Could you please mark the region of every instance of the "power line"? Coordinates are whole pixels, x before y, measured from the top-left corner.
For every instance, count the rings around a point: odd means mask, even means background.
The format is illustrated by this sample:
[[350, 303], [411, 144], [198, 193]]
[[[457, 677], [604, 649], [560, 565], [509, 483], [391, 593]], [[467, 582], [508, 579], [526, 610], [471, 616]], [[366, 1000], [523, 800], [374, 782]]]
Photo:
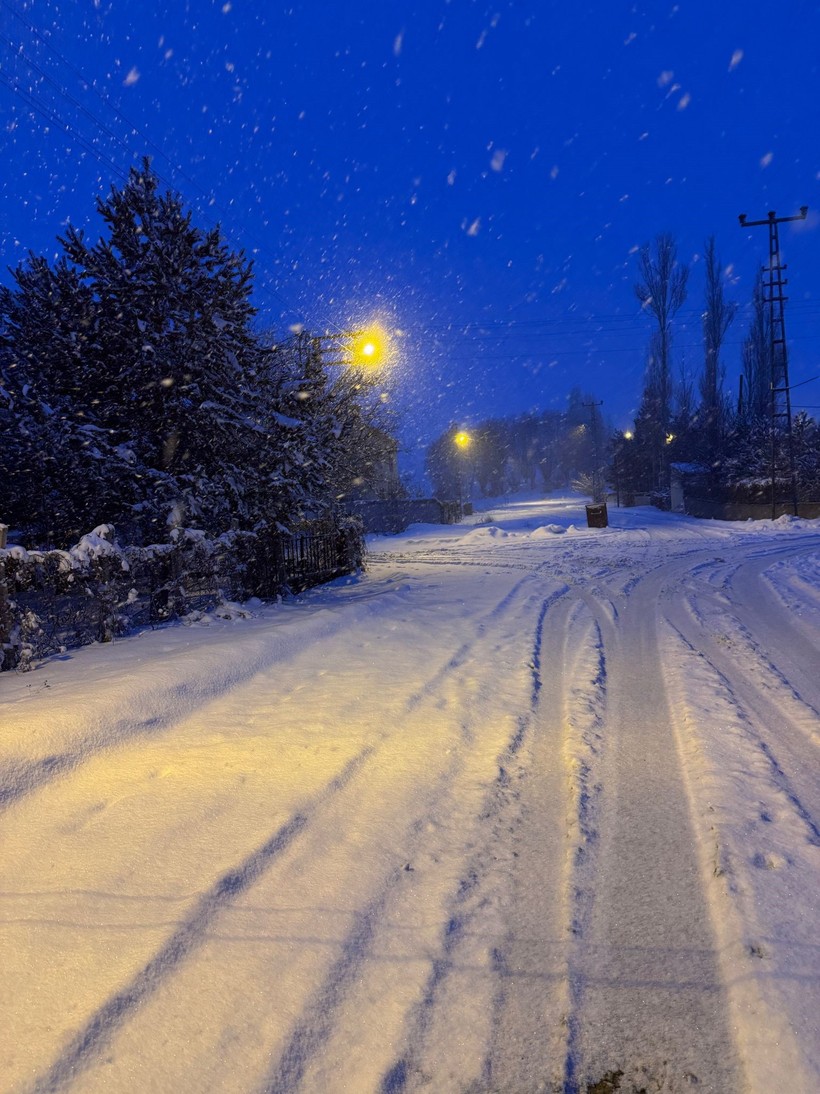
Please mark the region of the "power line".
[[40, 99], [11, 81], [0, 71], [0, 81], [14, 93], [20, 96], [27, 105], [44, 119], [47, 123], [72, 134], [74, 138], [83, 148], [94, 156], [100, 162], [120, 178], [127, 181], [127, 174], [112, 160], [99, 150], [81, 133]]

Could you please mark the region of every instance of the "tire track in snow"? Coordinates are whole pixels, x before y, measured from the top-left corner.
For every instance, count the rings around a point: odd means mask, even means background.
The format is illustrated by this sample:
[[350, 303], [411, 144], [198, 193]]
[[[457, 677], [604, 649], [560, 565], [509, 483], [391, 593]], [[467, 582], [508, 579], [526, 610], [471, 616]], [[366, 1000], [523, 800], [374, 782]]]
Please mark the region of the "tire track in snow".
[[[748, 740], [765, 759], [768, 766], [770, 780], [785, 798], [805, 827], [807, 837], [812, 844], [820, 847], [820, 821], [805, 803], [802, 793], [794, 786], [797, 781], [808, 781], [812, 774], [816, 751], [805, 749], [805, 756], [791, 754], [788, 766], [780, 757], [786, 746], [784, 739], [774, 746], [771, 742], [772, 734], [782, 737], [787, 728], [783, 714], [767, 697], [759, 695], [750, 702], [748, 696], [754, 681], [742, 675], [739, 682], [735, 666], [713, 651], [705, 654], [674, 624], [669, 621], [671, 627], [691, 653], [705, 657], [722, 689], [729, 693], [740, 715], [740, 723]], [[816, 777], [811, 779], [811, 788], [816, 796], [819, 788]], [[761, 706], [766, 712], [761, 716]]]
[[[804, 803], [778, 758], [775, 750], [765, 738], [765, 726], [773, 723], [755, 718], [739, 692], [746, 690], [745, 681], [739, 690], [733, 683], [730, 675], [726, 674], [719, 668], [713, 655], [706, 655], [699, 649], [672, 623], [668, 621], [671, 629], [691, 656], [702, 658], [710, 670], [721, 692], [728, 694], [737, 713], [737, 722], [749, 744], [766, 762], [768, 780], [779, 793], [802, 823], [807, 841], [812, 845], [820, 847], [820, 825]], [[782, 722], [778, 727], [778, 731], [782, 731]]]
[[[560, 1022], [567, 998], [567, 937], [556, 937], [556, 926], [561, 921], [563, 896], [554, 879], [561, 876], [566, 853], [566, 823], [569, 789], [560, 759], [564, 729], [565, 661], [582, 662], [587, 654], [586, 635], [597, 626], [584, 619], [582, 636], [576, 622], [584, 607], [564, 593], [543, 603], [536, 625], [531, 662], [532, 690], [524, 734], [512, 743], [519, 758], [512, 775], [513, 799], [505, 802], [500, 777], [492, 810], [500, 819], [488, 835], [484, 859], [479, 854], [470, 873], [473, 889], [458, 893], [441, 949], [443, 963], [433, 970], [408, 1039], [410, 1049], [383, 1078], [382, 1094], [423, 1088], [434, 1074], [446, 1089], [484, 1091], [541, 1091], [548, 1076], [558, 1081], [566, 1036]], [[480, 944], [491, 949], [485, 967], [484, 1015], [473, 1019], [473, 1024], [485, 1023], [489, 1034], [480, 1069], [472, 1058], [465, 1061], [461, 1071], [447, 1070], [449, 1059], [435, 1059], [443, 1044], [458, 1043], [461, 1060], [466, 1054], [460, 1043], [465, 1040], [477, 1057], [481, 1052], [481, 1039], [470, 1034], [466, 1016], [459, 1027], [451, 1018], [451, 1037], [443, 1037], [436, 1027], [447, 1029], [446, 1010], [470, 1013], [482, 1004], [480, 993], [456, 992], [462, 965], [471, 959]], [[490, 855], [501, 847], [510, 858], [505, 890], [494, 902], [484, 879]], [[601, 668], [599, 640], [591, 676], [597, 679]], [[589, 832], [592, 808], [586, 798], [582, 816]], [[501, 764], [502, 777], [513, 765]]]
[[[814, 546], [787, 547], [735, 560], [729, 565], [702, 564], [692, 572], [693, 576], [717, 586], [719, 598], [703, 610], [698, 607], [698, 584], [692, 583], [689, 604], [692, 614], [712, 638], [744, 646], [744, 652], [752, 653], [755, 666], [769, 681], [764, 690], [783, 689], [807, 708], [815, 724], [820, 717], [820, 690], [817, 678], [818, 653], [816, 627], [803, 627], [794, 602], [785, 604], [766, 572], [779, 565], [817, 550], [820, 545]], [[725, 635], [727, 616], [732, 633]], [[799, 688], [792, 682], [794, 678], [801, 683]]]
[[563, 762], [569, 778], [567, 873], [565, 895], [568, 902], [566, 923], [571, 939], [567, 960], [566, 1049], [563, 1070], [564, 1085], [569, 1093], [577, 1084], [581, 1051], [580, 1038], [586, 979], [582, 950], [589, 932], [596, 896], [596, 876], [598, 865], [605, 740], [602, 733], [606, 710], [607, 666], [600, 624], [590, 612], [588, 603], [578, 602], [568, 620], [566, 664], [570, 681], [564, 693], [564, 735]]
[[[216, 669], [210, 658], [207, 665], [188, 672], [184, 680], [158, 688], [154, 679], [142, 683], [138, 676], [124, 696], [119, 690], [114, 699], [95, 695], [95, 709], [88, 712], [88, 727], [70, 746], [34, 760], [12, 757], [0, 761], [0, 814], [19, 800], [80, 768], [90, 758], [138, 738], [164, 732], [199, 710], [254, 680], [277, 664], [282, 664], [300, 654], [318, 639], [328, 639], [350, 626], [342, 614], [328, 618], [322, 611], [321, 618], [312, 620], [295, 636], [288, 634], [287, 620], [281, 626], [255, 643], [250, 654], [247, 648], [248, 642], [241, 639], [239, 656], [229, 654]], [[117, 715], [123, 707], [139, 711], [138, 717]], [[182, 661], [189, 657], [188, 652], [182, 649], [178, 655]], [[378, 605], [374, 602], [364, 613], [376, 612]]]
[[369, 757], [371, 750], [365, 749], [348, 763], [344, 769], [306, 809], [293, 815], [265, 842], [234, 868], [223, 874], [201, 898], [186, 918], [157, 953], [152, 957], [124, 988], [114, 994], [75, 1035], [46, 1073], [31, 1085], [32, 1094], [50, 1094], [63, 1089], [89, 1067], [117, 1031], [203, 941], [216, 918], [224, 908], [256, 883], [260, 878], [305, 829], [322, 801], [347, 786]]
[[820, 621], [820, 542], [814, 548], [813, 554], [804, 559], [806, 574], [800, 570], [782, 573], [780, 564], [772, 568], [765, 575], [765, 580], [777, 602], [782, 614], [786, 615], [793, 626], [811, 639], [815, 638]]
[[[665, 614], [668, 622], [687, 644], [707, 658], [723, 685], [733, 693], [749, 738], [767, 760], [773, 781], [791, 801], [793, 809], [810, 831], [813, 843], [820, 837], [820, 779], [816, 765], [820, 740], [820, 714], [812, 699], [805, 697], [807, 691], [817, 692], [818, 649], [816, 640], [810, 653], [803, 642], [791, 660], [784, 660], [794, 644], [787, 617], [778, 614], [776, 623], [766, 617], [774, 599], [760, 590], [760, 571], [772, 563], [770, 558], [736, 565], [726, 579], [729, 584], [737, 584], [747, 595], [740, 597], [740, 615], [716, 614], [711, 604], [702, 605], [698, 590], [690, 591], [684, 605], [671, 605]], [[802, 675], [799, 691], [788, 674], [791, 664], [805, 666], [806, 675]], [[766, 636], [766, 647], [761, 646], [752, 635], [758, 631], [754, 621], [755, 609], [750, 605], [755, 605], [762, 618], [759, 630]], [[777, 552], [776, 557], [790, 557], [799, 552], [793, 547]], [[807, 676], [809, 663], [814, 667], [813, 680]], [[771, 649], [784, 668], [772, 662]]]
[[[424, 1047], [432, 1025], [441, 1016], [448, 986], [459, 966], [458, 956], [468, 950], [475, 935], [475, 913], [467, 905], [465, 894], [481, 894], [481, 873], [471, 869], [461, 883], [443, 934], [440, 951], [410, 1022], [409, 1049], [391, 1064], [383, 1074], [382, 1091], [394, 1092], [410, 1089], [427, 1081], [431, 1073], [424, 1062], [428, 1050]], [[588, 939], [578, 945], [578, 961], [571, 969], [570, 1002], [575, 1005], [566, 1016], [569, 1044], [562, 1082], [566, 1090], [577, 1089], [585, 1062], [584, 1043], [588, 1023], [587, 1002], [590, 991], [600, 991], [600, 980], [589, 976]], [[588, 835], [595, 830], [591, 822], [600, 792], [597, 784], [593, 783], [594, 794], [590, 794], [590, 770], [586, 767], [577, 783], [577, 813]], [[505, 996], [515, 978], [503, 946], [493, 947], [491, 972], [496, 981], [495, 995], [496, 1009], [504, 1009]], [[576, 892], [572, 913], [576, 928], [590, 919], [594, 893], [590, 887], [586, 894]], [[505, 1089], [504, 1085], [493, 1085], [495, 1061], [492, 1052], [483, 1064], [478, 1089]], [[675, 1083], [686, 1081], [677, 1069], [668, 1069], [664, 1060], [651, 1060], [652, 1076], [664, 1074], [675, 1090]], [[613, 609], [594, 625], [599, 630], [593, 644], [601, 657], [600, 626], [613, 628], [619, 620]], [[645, 1080], [648, 1072], [645, 1063], [627, 1059], [625, 1064], [637, 1080]], [[540, 648], [534, 659], [534, 690], [537, 694], [543, 686], [540, 667], [543, 652]], [[697, 979], [677, 985], [684, 990], [701, 990], [703, 984]], [[617, 1062], [630, 1054], [630, 1046], [621, 1046], [612, 1057]], [[607, 1070], [603, 1067], [591, 1066], [589, 1073], [599, 1079]], [[676, 1032], [689, 1034], [689, 1022], [684, 1019]], [[541, 1076], [548, 1073], [555, 1060], [554, 1056], [546, 1061]], [[639, 985], [640, 988], [664, 988], [662, 976], [656, 984]], [[613, 977], [608, 987], [618, 990], [620, 986], [618, 979]], [[578, 856], [587, 864], [594, 860], [592, 855]], [[537, 981], [541, 994], [548, 978]], [[510, 1085], [506, 1089], [525, 1090], [528, 1086]], [[668, 567], [658, 567], [662, 577]], [[315, 1054], [320, 1055], [320, 1037]], [[679, 564], [678, 569], [685, 569], [688, 563]], [[728, 1063], [724, 1072], [729, 1073], [732, 1069]], [[352, 953], [358, 953], [358, 947], [352, 946]], [[519, 975], [518, 984], [526, 978]], [[600, 675], [600, 663], [595, 675]], [[543, 1040], [543, 1026], [539, 1030]]]
[[756, 1094], [770, 1094], [788, 1077], [790, 1090], [815, 1090], [820, 1064], [816, 1049], [816, 1017], [819, 1003], [815, 931], [817, 879], [820, 875], [820, 858], [815, 828], [784, 782], [742, 705], [730, 679], [723, 676], [706, 653], [698, 650], [669, 622], [664, 637], [668, 650], [680, 752], [684, 756], [688, 790], [699, 836], [703, 876], [710, 901], [736, 1033], [747, 1070], [748, 1088]]
[[393, 886], [401, 876], [396, 871], [381, 892], [355, 915], [353, 927], [344, 940], [341, 953], [330, 969], [322, 991], [301, 1015], [284, 1050], [263, 1087], [264, 1094], [290, 1094], [298, 1088], [311, 1059], [320, 1051], [333, 1027], [336, 1009], [342, 1004], [346, 993], [358, 974], [362, 956], [369, 948]]
[[628, 601], [614, 614], [596, 612], [607, 650], [607, 701], [600, 728], [603, 746], [590, 766], [595, 775], [597, 837], [588, 860], [574, 866], [573, 919], [576, 929], [570, 949], [566, 1058], [560, 1090], [575, 1094], [620, 1073], [623, 1088], [683, 1091], [698, 1083], [715, 1093], [738, 1089], [734, 1046], [730, 1035], [707, 903], [701, 888], [688, 802], [662, 683], [655, 617], [657, 600], [705, 553], [700, 551], [653, 569], [630, 588]]
[[[763, 662], [776, 687], [783, 683], [788, 693], [807, 708], [813, 725], [811, 735], [820, 744], [820, 686], [817, 670], [820, 659], [820, 644], [816, 627], [802, 628], [802, 621], [779, 597], [766, 572], [772, 568], [772, 559], [738, 567], [732, 579], [732, 592], [738, 607], [738, 618], [743, 623], [744, 638]], [[776, 563], [798, 558], [806, 551], [778, 552]]]
[[[110, 722], [105, 720], [110, 708], [106, 702], [94, 720], [97, 724], [70, 748], [33, 760], [12, 757], [0, 762], [0, 814], [16, 802], [80, 768], [91, 758], [141, 737], [163, 733], [213, 702], [220, 700], [250, 683], [276, 665], [301, 654], [318, 638], [326, 639], [349, 626], [340, 615], [329, 624], [324, 620], [317, 636], [311, 626], [307, 634], [289, 642], [286, 636], [275, 635], [272, 642], [269, 638], [253, 658], [231, 659], [215, 673], [212, 664], [178, 683], [156, 690], [152, 683], [146, 684], [143, 695], [138, 691], [126, 701], [120, 695], [115, 705], [142, 708], [143, 717], [112, 717]], [[470, 654], [471, 642], [465, 642], [447, 664], [430, 678], [426, 685], [419, 690], [411, 703], [417, 702], [427, 689], [436, 686], [452, 668], [456, 668]], [[534, 577], [528, 573], [478, 623], [479, 629], [489, 622], [494, 622], [513, 605], [523, 585]], [[366, 611], [375, 611], [378, 605], [374, 601]]]
[[[522, 596], [526, 581], [521, 581], [476, 621], [476, 636], [470, 643], [463, 643], [444, 667], [433, 674], [432, 682], [405, 703], [405, 712], [381, 739], [356, 760], [357, 768], [341, 781], [335, 779], [327, 788], [319, 805], [326, 806], [336, 790], [353, 794], [350, 782], [357, 775], [356, 786], [376, 767], [389, 771], [392, 762], [382, 756], [393, 738], [400, 738], [410, 716], [418, 719], [418, 709], [423, 703], [433, 711], [442, 695], [451, 698], [460, 685], [466, 666], [471, 666], [468, 676], [487, 689], [486, 668], [493, 654], [493, 644], [499, 640], [498, 629], [511, 612], [531, 609]], [[99, 1048], [109, 1041], [167, 979], [158, 975], [160, 968], [172, 973], [197, 947], [187, 944], [190, 937], [202, 942], [199, 928], [205, 921], [197, 912], [193, 929], [186, 923], [161, 952], [153, 958], [125, 991], [119, 992], [89, 1023], [37, 1090], [55, 1089], [80, 1068], [90, 1067], [99, 1057]], [[280, 1072], [270, 1080], [274, 1088], [292, 1080], [321, 1049], [334, 1024], [320, 1017], [320, 1010], [330, 1015], [344, 1002], [346, 988], [367, 956], [369, 932], [382, 906], [397, 897], [393, 891], [397, 877], [402, 881], [406, 875], [393, 869], [384, 886], [357, 915], [341, 955], [328, 972], [319, 1009], [308, 1007], [291, 1039]], [[263, 875], [258, 872], [244, 884], [216, 884], [220, 896], [226, 895], [227, 900], [208, 904], [207, 924], [213, 927], [212, 920], [231, 906], [231, 897], [238, 898]], [[457, 748], [446, 762], [435, 797], [442, 798], [453, 792], [452, 785], [463, 765]], [[299, 836], [306, 838], [316, 825], [318, 804], [300, 812]], [[427, 838], [419, 825], [416, 842], [423, 842]]]
[[496, 557], [489, 556], [485, 559], [462, 559], [450, 555], [429, 553], [425, 554], [391, 555], [380, 558], [376, 556], [370, 556], [367, 562], [376, 564], [405, 565], [428, 565], [440, 567], [462, 568], [466, 567], [497, 571], [522, 571], [532, 575], [533, 567], [525, 563], [503, 562]]
[[[536, 579], [531, 572], [524, 578], [520, 579], [504, 597], [491, 609], [475, 622], [475, 636], [462, 643], [440, 668], [429, 677], [422, 687], [416, 689], [405, 705], [408, 711], [415, 709], [429, 693], [441, 687], [446, 678], [464, 666], [471, 657], [477, 644], [485, 635], [488, 625], [497, 625], [510, 611], [515, 605], [525, 585], [533, 583]], [[563, 595], [566, 590], [566, 585], [553, 595], [558, 596]]]
[[[458, 1033], [475, 1051], [474, 1056], [460, 1043], [459, 1053], [464, 1065], [458, 1073], [459, 1089], [469, 1085], [471, 1076], [484, 1088], [491, 1084], [494, 1035], [506, 995], [506, 981], [510, 974], [506, 951], [507, 934], [504, 911], [509, 902], [509, 891], [497, 891], [497, 861], [505, 855], [498, 845], [505, 844], [512, 864], [511, 842], [521, 822], [521, 785], [531, 761], [522, 754], [536, 721], [543, 682], [543, 647], [545, 623], [549, 612], [560, 606], [568, 591], [566, 586], [542, 602], [535, 623], [530, 661], [531, 687], [528, 709], [519, 716], [517, 728], [498, 757], [498, 774], [486, 796], [479, 816], [482, 838], [463, 869], [445, 912], [446, 923], [421, 996], [407, 1017], [404, 1038], [406, 1049], [386, 1070], [378, 1087], [382, 1094], [395, 1094], [427, 1086], [431, 1075], [450, 1089], [456, 1081], [451, 1061], [438, 1058], [443, 1044], [452, 1047], [457, 1032], [445, 1033], [453, 1021], [456, 999], [459, 1011]], [[477, 976], [484, 982], [483, 990], [464, 992], [452, 981]]]
[[[487, 892], [485, 882], [498, 832], [506, 812], [516, 813], [514, 768], [526, 736], [540, 686], [540, 647], [547, 608], [565, 594], [561, 589], [539, 605], [530, 660], [530, 707], [510, 722], [510, 736], [496, 758], [497, 777], [475, 801], [478, 812], [469, 821], [469, 832], [459, 820], [460, 840], [479, 841], [463, 862], [464, 846], [453, 843], [452, 824], [438, 827], [434, 835], [424, 829], [426, 816], [452, 817], [475, 778], [475, 762], [465, 759], [452, 764], [433, 801], [428, 801], [412, 826], [404, 851], [418, 873], [393, 871], [348, 934], [339, 957], [293, 1033], [263, 1090], [267, 1092], [293, 1090], [303, 1083], [306, 1089], [344, 1088], [332, 1063], [335, 1042], [340, 1043], [341, 1029], [355, 1005], [347, 996], [349, 989], [357, 987], [367, 996], [366, 980], [379, 965], [376, 953], [389, 951], [389, 934], [405, 922], [402, 910], [408, 898], [403, 890], [408, 878], [416, 878], [423, 908], [431, 899], [444, 923], [436, 947], [412, 975], [414, 1001], [400, 1022], [401, 1038], [407, 1049], [391, 1062], [385, 1055], [379, 1090], [399, 1091], [409, 1088], [425, 1070], [426, 1036], [432, 1023], [449, 1020], [449, 1011], [440, 1007], [440, 998], [453, 974], [464, 975], [483, 983], [497, 979], [498, 951], [487, 952], [487, 937], [503, 935], [503, 928], [497, 912], [501, 894]], [[482, 645], [481, 654], [470, 659], [470, 674], [483, 676], [498, 633], [482, 625], [477, 641]], [[462, 656], [448, 666], [451, 676], [438, 687], [458, 687], [468, 660]], [[482, 733], [477, 729], [464, 740], [480, 755]], [[478, 1011], [479, 1025], [492, 1010], [492, 982], [483, 1015]], [[359, 1044], [356, 1050], [369, 1056], [384, 1052], [384, 1046], [373, 1046], [371, 1053]], [[501, 603], [490, 615], [496, 624], [501, 617]]]

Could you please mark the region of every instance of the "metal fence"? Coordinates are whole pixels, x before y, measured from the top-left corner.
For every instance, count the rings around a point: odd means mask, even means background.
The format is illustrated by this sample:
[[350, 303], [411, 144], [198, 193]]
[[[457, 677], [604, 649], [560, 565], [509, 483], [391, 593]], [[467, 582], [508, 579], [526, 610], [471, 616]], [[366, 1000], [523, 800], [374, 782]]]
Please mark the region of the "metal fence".
[[212, 541], [203, 535], [149, 548], [121, 548], [99, 530], [70, 551], [27, 552], [15, 547], [0, 551], [0, 669], [27, 668], [38, 659], [96, 641], [106, 641], [142, 626], [155, 626], [197, 611], [209, 610], [226, 599], [243, 601], [254, 595], [266, 600], [300, 591], [361, 569], [365, 560], [361, 527], [356, 523], [315, 522], [285, 534], [235, 533]]
[[458, 522], [466, 510], [458, 500], [451, 500], [398, 498], [381, 500], [365, 499], [348, 502], [349, 511], [362, 520], [365, 532], [380, 534], [395, 534], [403, 532], [411, 523], [449, 524]]

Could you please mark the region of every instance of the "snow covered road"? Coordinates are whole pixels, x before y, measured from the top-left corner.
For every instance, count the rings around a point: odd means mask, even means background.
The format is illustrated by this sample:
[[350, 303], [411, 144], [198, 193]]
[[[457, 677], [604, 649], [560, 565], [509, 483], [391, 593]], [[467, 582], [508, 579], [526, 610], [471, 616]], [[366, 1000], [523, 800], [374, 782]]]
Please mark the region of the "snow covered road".
[[0, 1091], [485, 1092], [813, 1092], [820, 1088], [820, 670], [820, 530], [815, 522], [787, 520], [738, 525], [695, 521], [646, 509], [610, 510], [610, 529], [588, 530], [578, 498], [502, 504], [470, 526], [412, 528], [402, 536], [372, 540], [368, 574], [304, 594], [297, 603], [254, 608], [252, 617], [167, 628], [53, 660], [29, 674], [0, 677]]

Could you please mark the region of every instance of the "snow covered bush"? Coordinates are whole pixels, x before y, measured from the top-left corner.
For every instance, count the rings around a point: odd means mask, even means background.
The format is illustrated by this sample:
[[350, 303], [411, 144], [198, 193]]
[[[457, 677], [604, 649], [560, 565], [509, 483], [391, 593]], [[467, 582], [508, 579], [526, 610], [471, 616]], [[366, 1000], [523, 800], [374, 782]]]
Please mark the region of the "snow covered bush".
[[228, 532], [214, 538], [197, 529], [181, 528], [173, 531], [170, 542], [142, 547], [120, 547], [112, 525], [100, 525], [68, 550], [28, 551], [18, 546], [0, 550], [0, 669], [27, 669], [37, 659], [69, 647], [110, 640], [138, 626], [159, 624], [255, 596], [271, 599], [362, 569], [364, 548], [360, 522], [352, 519], [336, 523], [326, 521], [305, 525], [290, 534], [263, 526], [252, 532]]

